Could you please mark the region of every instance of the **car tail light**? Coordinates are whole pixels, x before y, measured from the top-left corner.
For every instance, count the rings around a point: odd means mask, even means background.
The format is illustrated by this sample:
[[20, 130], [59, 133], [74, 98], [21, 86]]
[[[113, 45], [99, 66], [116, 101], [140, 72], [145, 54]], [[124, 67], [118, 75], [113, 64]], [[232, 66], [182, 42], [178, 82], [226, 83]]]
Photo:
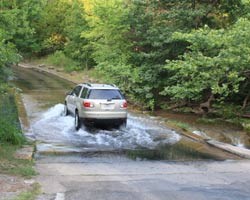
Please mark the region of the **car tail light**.
[[127, 108], [128, 106], [126, 101], [121, 104], [121, 108]]
[[88, 108], [93, 108], [94, 107], [93, 103], [92, 103], [88, 101], [84, 101], [83, 103], [83, 107]]

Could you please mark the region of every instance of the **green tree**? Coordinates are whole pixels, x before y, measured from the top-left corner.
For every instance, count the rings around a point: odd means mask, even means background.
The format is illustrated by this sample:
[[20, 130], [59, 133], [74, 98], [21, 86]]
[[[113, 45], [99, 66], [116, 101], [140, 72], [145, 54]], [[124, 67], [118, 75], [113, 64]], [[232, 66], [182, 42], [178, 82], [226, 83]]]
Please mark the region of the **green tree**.
[[41, 13], [41, 16], [38, 22], [36, 30], [38, 34], [37, 35], [41, 43], [42, 48], [40, 52], [40, 55], [47, 55], [53, 53], [58, 50], [63, 50], [66, 42], [66, 36], [64, 31], [65, 25], [65, 21], [67, 10], [70, 9], [70, 3], [69, 1], [61, 0], [54, 0], [52, 1], [46, 0], [44, 4], [43, 5], [43, 9]]
[[84, 47], [92, 51], [91, 55], [96, 64], [97, 64], [96, 69], [104, 76], [108, 82], [112, 82], [118, 84], [124, 91], [128, 91], [134, 79], [133, 75], [136, 75], [128, 61], [130, 58], [130, 54], [131, 44], [127, 37], [129, 33], [130, 28], [129, 17], [130, 8], [126, 1], [120, 0], [110, 0], [105, 2], [101, 1], [92, 1], [93, 8], [86, 18], [89, 28], [87, 31], [83, 31], [82, 35], [89, 43]]
[[116, 65], [119, 63], [125, 64], [129, 57], [128, 53], [129, 44], [125, 36], [129, 30], [129, 24], [126, 22], [128, 18], [129, 9], [126, 5], [123, 0], [110, 0], [105, 2], [101, 1], [94, 1], [94, 6], [92, 16], [87, 17], [88, 22], [90, 29], [83, 32], [82, 36], [89, 40], [90, 42], [89, 44], [93, 50], [92, 56], [95, 61], [99, 66], [106, 65]]
[[212, 28], [216, 29], [226, 27], [235, 22], [238, 16], [244, 13], [243, 10], [244, 6], [240, 0], [231, 2], [226, 0], [220, 1], [180, 0], [181, 1], [165, 0], [154, 0], [150, 1], [144, 0], [120, 1], [111, 0], [107, 1], [96, 1], [92, 2], [93, 11], [87, 19], [90, 29], [83, 32], [83, 35], [89, 42], [87, 46], [93, 51], [92, 56], [97, 64], [99, 70], [106, 76], [108, 80], [113, 81], [130, 93], [134, 101], [139, 101], [152, 109], [167, 97], [160, 94], [166, 85], [172, 84], [171, 80], [173, 75], [171, 71], [164, 68], [166, 60], [176, 60], [188, 50], [189, 42], [186, 40], [176, 40], [173, 36], [175, 32], [188, 33], [194, 29], [198, 29], [207, 25]]
[[[18, 1], [18, 7], [20, 11], [18, 15], [18, 20], [20, 20], [20, 16], [22, 16], [22, 19], [19, 26], [20, 30], [15, 34], [14, 41], [19, 51], [20, 52], [25, 55], [35, 55], [39, 53], [41, 51], [42, 47], [42, 43], [40, 33], [42, 15], [46, 0], [35, 1], [33, 0], [24, 0], [22, 1]], [[25, 31], [21, 30], [26, 26]]]
[[197, 101], [195, 102], [205, 101], [212, 95], [216, 99], [222, 101], [235, 94], [239, 94], [243, 95], [249, 87], [249, 79], [250, 61], [249, 57], [250, 49], [250, 37], [249, 33], [250, 27], [250, 20], [241, 17], [231, 28], [227, 29], [213, 30], [207, 27], [192, 32], [187, 34], [179, 33], [175, 33], [174, 39], [188, 42], [190, 44], [186, 53], [177, 60], [172, 61], [168, 60], [165, 67], [171, 75], [162, 94], [170, 96], [174, 100]]
[[218, 28], [232, 23], [236, 15], [243, 7], [239, 0], [233, 2], [225, 1], [208, 1], [188, 0], [180, 1], [166, 0], [162, 1], [155, 0], [151, 1], [133, 1], [134, 5], [134, 8], [131, 13], [131, 33], [130, 38], [133, 45], [133, 49], [130, 63], [134, 65], [138, 68], [140, 80], [137, 81], [138, 85], [134, 96], [140, 97], [146, 104], [156, 103], [162, 100], [162, 98], [159, 93], [172, 75], [171, 73], [163, 68], [166, 60], [172, 60], [176, 59], [185, 52], [188, 45], [188, 42], [184, 40], [176, 40], [172, 37], [175, 32], [189, 33], [191, 30], [200, 28], [207, 24], [211, 27]]
[[15, 30], [17, 26], [16, 19], [15, 21], [18, 10], [14, 8], [12, 8], [12, 6], [11, 2], [7, 1], [2, 1], [0, 5], [0, 82], [4, 82], [6, 79], [6, 66], [7, 66], [14, 62], [17, 62], [19, 58], [15, 46], [11, 41], [12, 40], [15, 33]]
[[66, 38], [66, 41], [64, 49], [65, 54], [69, 56], [71, 58], [77, 61], [81, 67], [82, 68], [86, 68], [90, 67], [94, 65], [94, 61], [91, 57], [91, 52], [88, 48], [87, 43], [88, 45], [88, 40], [85, 38], [81, 36], [82, 32], [84, 31], [86, 32], [89, 28], [85, 18], [84, 5], [81, 1], [77, 0], [73, 0], [71, 4], [71, 7], [66, 11], [65, 16], [64, 30]]

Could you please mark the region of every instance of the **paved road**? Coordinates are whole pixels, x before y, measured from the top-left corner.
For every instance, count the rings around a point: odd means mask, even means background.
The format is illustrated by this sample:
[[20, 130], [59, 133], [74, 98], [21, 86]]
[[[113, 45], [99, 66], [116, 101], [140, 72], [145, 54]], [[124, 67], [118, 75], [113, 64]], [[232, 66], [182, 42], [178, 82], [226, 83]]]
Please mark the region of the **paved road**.
[[188, 199], [193, 200], [209, 200], [213, 199], [224, 200], [245, 200], [250, 199], [250, 161], [199, 162], [179, 162], [175, 163], [173, 162], [129, 161], [116, 159], [109, 162], [107, 158], [106, 162], [91, 161], [83, 163], [49, 163], [39, 162], [35, 165], [40, 174], [37, 179], [44, 189], [43, 199], [88, 200], [184, 200]]

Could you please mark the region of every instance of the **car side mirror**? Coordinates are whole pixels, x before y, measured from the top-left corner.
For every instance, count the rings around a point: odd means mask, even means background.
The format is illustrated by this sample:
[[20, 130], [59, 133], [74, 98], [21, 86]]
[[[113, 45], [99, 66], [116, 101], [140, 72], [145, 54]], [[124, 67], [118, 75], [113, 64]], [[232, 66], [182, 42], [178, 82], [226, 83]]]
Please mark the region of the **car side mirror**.
[[65, 95], [72, 95], [72, 92], [70, 91], [65, 93], [67, 94]]

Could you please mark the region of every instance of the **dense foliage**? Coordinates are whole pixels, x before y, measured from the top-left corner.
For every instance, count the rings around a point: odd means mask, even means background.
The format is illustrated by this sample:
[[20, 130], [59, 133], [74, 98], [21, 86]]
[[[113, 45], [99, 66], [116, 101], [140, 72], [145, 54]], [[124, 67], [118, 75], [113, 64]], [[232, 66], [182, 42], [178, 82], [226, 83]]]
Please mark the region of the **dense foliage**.
[[248, 109], [250, 94], [249, 90], [250, 68], [249, 52], [250, 4], [249, 0], [212, 0], [87, 0], [48, 0], [34, 1], [30, 0], [10, 1], [1, 2], [0, 21], [0, 48], [1, 54], [0, 67], [15, 61], [15, 46], [23, 56], [44, 56], [49, 55], [49, 59], [57, 65], [66, 65], [66, 70], [77, 70], [94, 68], [102, 78], [109, 82], [118, 84], [130, 98], [134, 102], [150, 109], [161, 107], [195, 106], [202, 111], [209, 111], [213, 103], [219, 104], [225, 102], [237, 105], [241, 105], [242, 109]]
[[15, 105], [15, 101], [13, 95], [9, 94], [9, 90], [8, 86], [6, 82], [11, 71], [7, 68], [13, 63], [18, 62], [20, 56], [17, 52], [16, 47], [22, 44], [18, 43], [21, 42], [26, 41], [16, 36], [22, 37], [30, 32], [26, 25], [27, 20], [24, 20], [23, 15], [24, 10], [18, 8], [18, 4], [13, 4], [13, 2], [7, 1], [1, 1], [0, 8], [0, 144], [8, 144], [19, 145], [24, 142], [24, 138], [21, 132], [17, 111], [17, 109]]
[[201, 101], [206, 95], [214, 95], [215, 99], [222, 100], [229, 98], [234, 98], [234, 94], [238, 94], [244, 97], [249, 91], [250, 85], [249, 78], [250, 60], [249, 56], [250, 52], [250, 37], [249, 33], [250, 27], [250, 21], [244, 18], [241, 18], [230, 28], [226, 30], [222, 29], [218, 30], [213, 30], [207, 27], [186, 34], [180, 33], [175, 33], [173, 37], [176, 40], [186, 41], [189, 43], [188, 50], [184, 55], [181, 55], [179, 60], [173, 61], [167, 61], [167, 65], [165, 67], [172, 75], [167, 83], [163, 94], [171, 96], [174, 99], [180, 100], [184, 99], [188, 100]]
[[7, 94], [0, 94], [0, 144], [6, 144], [21, 145], [24, 141], [24, 137], [22, 133], [21, 134], [21, 129], [18, 116], [17, 109], [15, 103], [15, 101], [13, 95]]

